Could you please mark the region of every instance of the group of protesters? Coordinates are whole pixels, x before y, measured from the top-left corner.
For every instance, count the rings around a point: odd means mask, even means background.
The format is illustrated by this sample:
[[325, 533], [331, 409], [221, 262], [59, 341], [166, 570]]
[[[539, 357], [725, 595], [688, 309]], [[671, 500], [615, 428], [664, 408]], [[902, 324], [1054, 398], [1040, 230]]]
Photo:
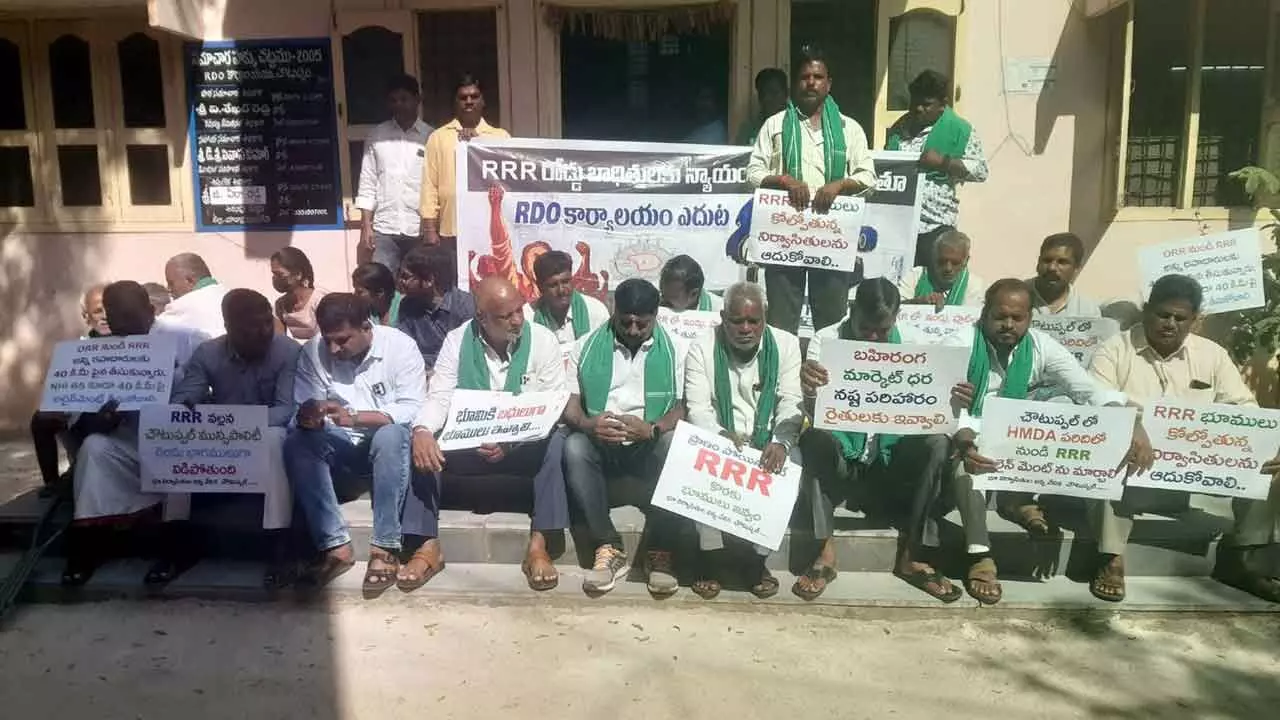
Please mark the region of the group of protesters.
[[[765, 265], [765, 285], [742, 281], [712, 293], [698, 264], [686, 255], [669, 260], [657, 284], [633, 277], [614, 287], [611, 307], [573, 288], [573, 259], [564, 251], [545, 251], [532, 265], [537, 297], [531, 301], [507, 276], [489, 275], [465, 290], [458, 287], [453, 149], [476, 136], [506, 136], [483, 121], [483, 90], [470, 76], [457, 85], [454, 121], [434, 131], [418, 118], [418, 86], [408, 77], [391, 83], [391, 119], [370, 134], [360, 174], [361, 246], [374, 260], [354, 268], [351, 292], [320, 292], [305, 254], [288, 247], [270, 261], [276, 302], [249, 289], [225, 289], [198, 255], [177, 255], [165, 265], [168, 305], [138, 282], [120, 281], [87, 292], [83, 308], [90, 335], [170, 335], [177, 346], [173, 403], [266, 405], [273, 429], [262, 525], [276, 540], [266, 584], [328, 583], [358, 561], [340, 503], [359, 484], [370, 482], [373, 528], [363, 586], [368, 593], [421, 587], [446, 568], [438, 527], [442, 483], [449, 477], [514, 476], [532, 485], [531, 525], [522, 572], [534, 591], [558, 586], [549, 537], [574, 525], [595, 552], [583, 588], [591, 595], [609, 592], [632, 565], [609, 511], [622, 483], [637, 482], [651, 494], [682, 420], [758, 451], [760, 470], [777, 474], [790, 462], [802, 467], [802, 485], [792, 521], [812, 542], [809, 562], [790, 590], [805, 600], [817, 599], [836, 578], [835, 510], [840, 504], [884, 514], [900, 533], [893, 573], [943, 603], [968, 594], [983, 604], [998, 603], [1003, 593], [987, 525], [988, 496], [974, 489], [974, 477], [997, 469], [979, 448], [983, 405], [992, 397], [1136, 407], [1165, 398], [1236, 405], [1254, 405], [1254, 397], [1222, 346], [1192, 333], [1203, 305], [1203, 290], [1188, 276], [1159, 278], [1136, 321], [1100, 346], [1087, 368], [1051, 337], [1031, 327], [1033, 316], [1101, 317], [1102, 310], [1073, 287], [1086, 253], [1080, 238], [1064, 232], [1043, 239], [1032, 278], [984, 282], [969, 270], [971, 240], [958, 229], [958, 186], [985, 180], [988, 171], [977, 134], [951, 107], [948, 79], [928, 70], [911, 83], [911, 109], [888, 131], [888, 149], [919, 153], [923, 198], [914, 267], [898, 282], [827, 270]], [[823, 342], [927, 343], [897, 316], [909, 304], [981, 307], [979, 322], [954, 340], [970, 348], [966, 380], [950, 390], [961, 428], [953, 433], [894, 437], [814, 428], [815, 398], [833, 372], [820, 363]], [[158, 512], [163, 535], [146, 583], [165, 584], [200, 559], [189, 521], [191, 496], [140, 491], [137, 414], [108, 403], [96, 412], [72, 416], [38, 413], [32, 425], [47, 483], [58, 483], [55, 436], [67, 447], [75, 511], [64, 583], [85, 583], [119, 534]], [[866, 134], [830, 97], [831, 78], [821, 53], [806, 47], [786, 94], [781, 71], [765, 71], [757, 81], [763, 107], [746, 176], [754, 186], [784, 191], [794, 207], [824, 214], [837, 196], [873, 193], [876, 179]], [[642, 574], [656, 597], [678, 592], [677, 566], [692, 568], [692, 592], [712, 599], [732, 574], [762, 599], [780, 591], [766, 561], [769, 551], [647, 503]], [[512, 393], [566, 390], [570, 395], [557, 429], [539, 441], [444, 451], [438, 442], [458, 389]], [[1236, 500], [1235, 526], [1219, 553], [1217, 578], [1260, 597], [1280, 603], [1280, 578], [1265, 565], [1266, 549], [1280, 538], [1280, 490], [1268, 500]], [[1088, 501], [1100, 552], [1089, 590], [1108, 602], [1125, 598], [1124, 552], [1136, 506], [1124, 501]], [[1048, 535], [1055, 525], [1040, 497], [997, 492], [997, 512], [1035, 536]], [[940, 520], [958, 510], [967, 562], [958, 586], [942, 573]], [[719, 311], [720, 324], [685, 346], [659, 323], [659, 312]], [[1150, 470], [1154, 453], [1139, 419], [1123, 464], [1127, 476]], [[294, 522], [305, 527], [308, 561], [298, 574], [290, 544]], [[816, 333], [805, 343], [798, 336], [806, 293]], [[1279, 458], [1262, 465], [1263, 474], [1280, 474]]]

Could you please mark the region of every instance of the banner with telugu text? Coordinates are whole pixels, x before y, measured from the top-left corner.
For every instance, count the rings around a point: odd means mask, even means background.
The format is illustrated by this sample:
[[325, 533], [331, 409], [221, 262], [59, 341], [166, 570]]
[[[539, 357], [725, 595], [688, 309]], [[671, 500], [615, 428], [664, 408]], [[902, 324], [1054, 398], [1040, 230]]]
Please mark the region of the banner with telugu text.
[[1147, 405], [1144, 410], [1143, 425], [1151, 442], [1155, 459], [1152, 471], [1129, 481], [1128, 485], [1242, 498], [1266, 499], [1273, 479], [1260, 473], [1261, 466], [1280, 452], [1280, 410], [1226, 405], [1204, 405], [1165, 399]]

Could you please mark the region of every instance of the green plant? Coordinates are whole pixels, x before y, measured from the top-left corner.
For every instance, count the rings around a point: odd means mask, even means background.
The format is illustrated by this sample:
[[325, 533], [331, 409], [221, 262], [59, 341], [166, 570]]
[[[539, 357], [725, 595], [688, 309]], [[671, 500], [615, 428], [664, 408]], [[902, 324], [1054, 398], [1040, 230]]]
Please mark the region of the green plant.
[[1229, 176], [1243, 183], [1246, 191], [1257, 204], [1270, 212], [1274, 221], [1261, 228], [1270, 231], [1273, 247], [1262, 255], [1265, 301], [1264, 307], [1239, 313], [1231, 333], [1229, 348], [1235, 362], [1243, 364], [1260, 352], [1275, 355], [1280, 348], [1280, 178], [1273, 172], [1263, 168], [1250, 166], [1233, 172]]

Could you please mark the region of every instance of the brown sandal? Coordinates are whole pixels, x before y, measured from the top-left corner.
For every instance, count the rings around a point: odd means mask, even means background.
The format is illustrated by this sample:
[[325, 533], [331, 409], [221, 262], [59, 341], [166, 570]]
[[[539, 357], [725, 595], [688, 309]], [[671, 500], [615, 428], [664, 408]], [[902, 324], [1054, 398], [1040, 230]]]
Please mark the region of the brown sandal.
[[522, 571], [526, 577], [528, 585], [532, 590], [540, 592], [552, 590], [558, 586], [559, 576], [549, 555], [545, 552], [537, 553], [536, 560], [541, 561], [545, 560], [546, 565], [551, 568], [553, 575], [540, 577], [534, 574], [533, 562], [528, 558], [522, 563]]
[[1020, 526], [1031, 535], [1039, 537], [1048, 535], [1051, 530], [1041, 506], [1037, 504], [1029, 504], [1008, 509], [1003, 514], [1007, 520]]
[[[370, 555], [362, 585], [362, 590], [366, 596], [376, 596], [396, 584], [400, 562], [393, 552], [373, 546], [370, 550]], [[382, 563], [384, 567], [374, 568], [373, 564], [375, 560]]]
[[[1002, 588], [997, 579], [997, 567], [992, 557], [983, 557], [973, 563], [969, 568], [964, 585], [969, 595], [984, 605], [996, 605], [1002, 598]], [[976, 586], [978, 582], [994, 587], [986, 593], [979, 592]]]
[[445, 569], [446, 563], [437, 555], [433, 558], [424, 546], [415, 551], [409, 560], [400, 567], [406, 574], [416, 577], [398, 577], [396, 582], [397, 588], [404, 592], [410, 592], [424, 586], [434, 577]]
[[1098, 599], [1108, 602], [1120, 602], [1124, 600], [1126, 595], [1125, 576], [1123, 560], [1118, 568], [1112, 566], [1110, 558], [1101, 563], [1095, 575], [1089, 584], [1090, 593]]

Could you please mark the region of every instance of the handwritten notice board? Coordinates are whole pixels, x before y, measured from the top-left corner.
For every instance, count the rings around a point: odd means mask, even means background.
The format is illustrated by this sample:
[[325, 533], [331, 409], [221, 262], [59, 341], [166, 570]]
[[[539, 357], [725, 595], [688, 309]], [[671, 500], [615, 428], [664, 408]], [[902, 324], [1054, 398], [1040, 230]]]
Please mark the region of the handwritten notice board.
[[190, 135], [199, 231], [332, 229], [342, 227], [339, 159], [334, 104], [334, 78], [329, 38], [311, 39], [189, 43], [186, 48]]

